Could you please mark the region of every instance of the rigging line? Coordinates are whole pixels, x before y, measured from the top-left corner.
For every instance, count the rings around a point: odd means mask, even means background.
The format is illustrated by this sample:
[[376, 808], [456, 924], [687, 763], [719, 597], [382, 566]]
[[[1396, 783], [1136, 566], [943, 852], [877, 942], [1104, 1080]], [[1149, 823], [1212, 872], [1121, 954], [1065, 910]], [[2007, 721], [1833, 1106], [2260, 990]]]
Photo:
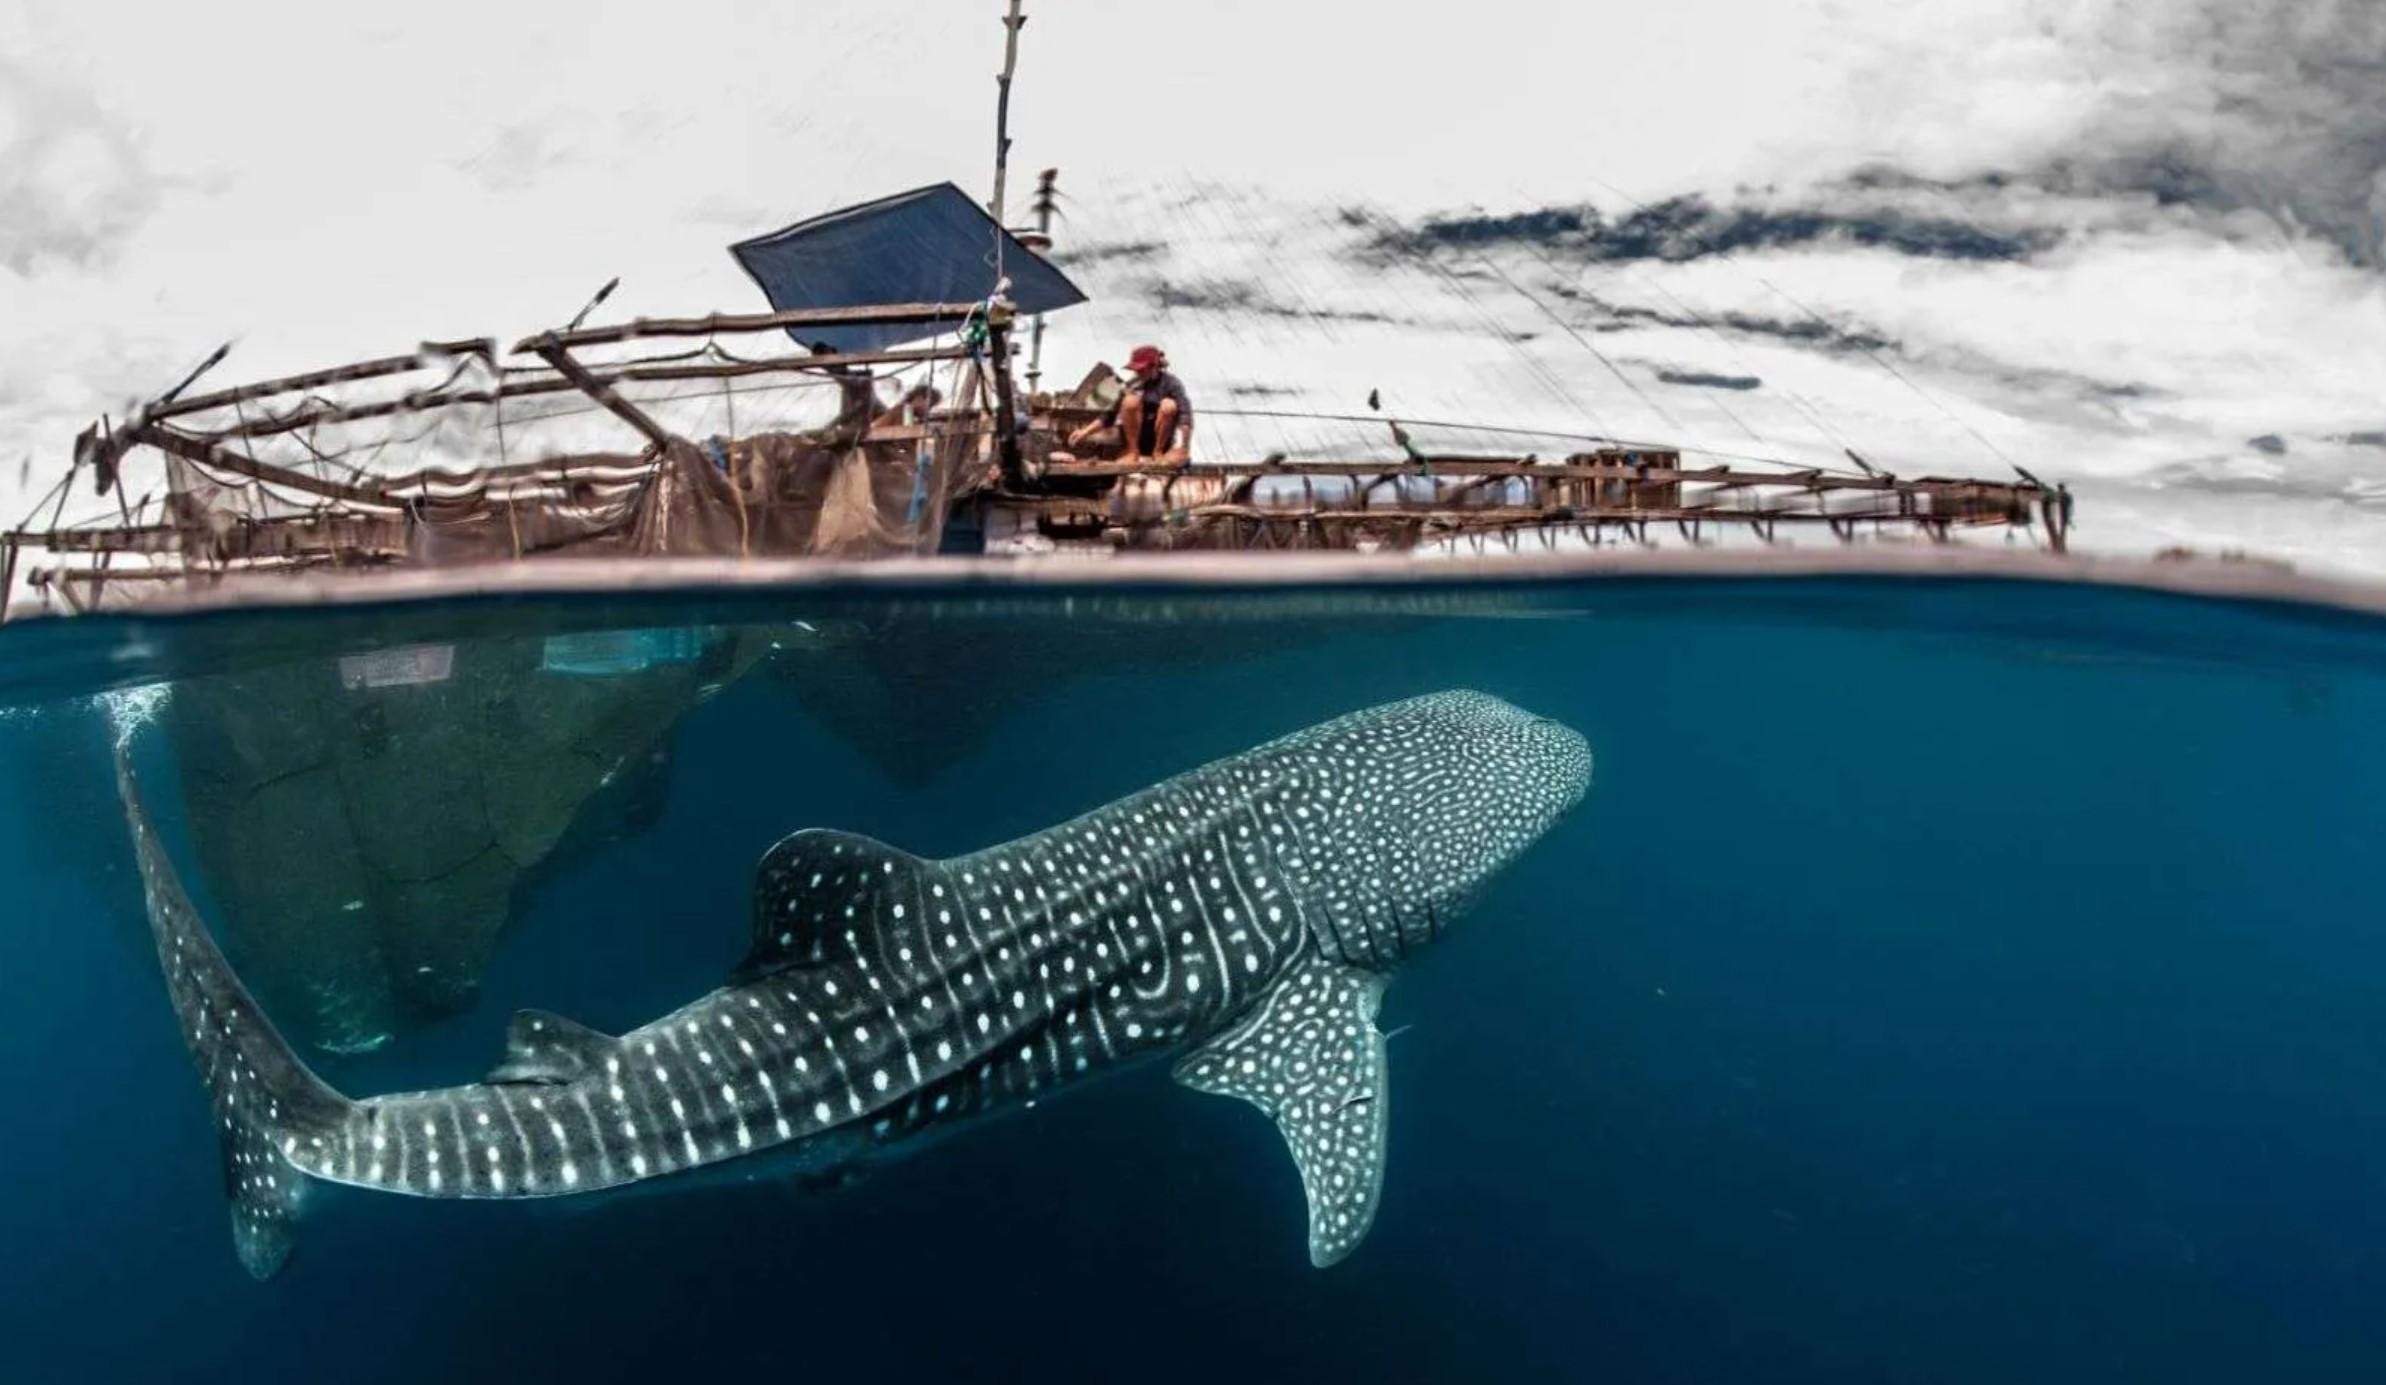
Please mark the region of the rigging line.
[[1343, 314], [1337, 313], [1326, 304], [1311, 275], [1300, 260], [1283, 250], [1285, 237], [1269, 236], [1261, 252], [1275, 277], [1290, 290], [1310, 328], [1329, 345], [1339, 349], [1351, 336]]
[[[1779, 456], [1737, 452], [1659, 442], [1618, 439], [1592, 433], [1525, 428], [1448, 420], [1402, 418], [1403, 424], [1419, 428], [1435, 428], [1495, 435], [1534, 437], [1607, 444], [1626, 449], [1679, 452], [1683, 454], [1777, 465], [1795, 472], [1814, 471], [1832, 475], [1855, 476], [1863, 474], [1848, 468], [1813, 465]], [[1356, 422], [1380, 422], [1382, 415], [1360, 415], [1274, 410], [1236, 410], [1212, 408], [1204, 412], [1227, 416], [1250, 416]]]
[[[1736, 362], [1753, 376], [1756, 372], [1755, 362], [1742, 345], [1718, 329], [1694, 307], [1673, 293], [1652, 275], [1645, 275], [1627, 266], [1624, 271], [1634, 282], [1655, 292], [1692, 321], [1695, 326], [1729, 351]], [[1829, 422], [1827, 416], [1815, 408], [1794, 388], [1776, 381], [1766, 387], [1779, 393], [1808, 424], [1816, 430], [1826, 444], [1842, 451], [1852, 450], [1852, 442]]]
[[[1275, 250], [1276, 239], [1268, 236], [1251, 237], [1234, 235], [1236, 229], [1256, 224], [1250, 209], [1254, 198], [1248, 192], [1220, 193], [1219, 198], [1231, 197], [1234, 207], [1231, 221], [1214, 227], [1217, 242], [1236, 249], [1251, 243], [1264, 274], [1262, 289], [1289, 294], [1289, 311], [1261, 314], [1275, 320], [1259, 324], [1265, 336], [1298, 350], [1306, 339], [1323, 341], [1330, 350], [1341, 343], [1340, 335], [1334, 331], [1307, 289], [1292, 272], [1283, 255]], [[1272, 447], [1250, 449], [1292, 451], [1298, 445], [1291, 430], [1279, 424], [1267, 430]], [[1205, 197], [1200, 204], [1202, 212], [1209, 213], [1215, 200]]]
[[[1941, 414], [1968, 433], [2000, 461], [2012, 467], [2012, 459], [1976, 428], [1958, 416], [1869, 345], [1851, 337], [1848, 342], [1928, 403]], [[1687, 233], [1711, 253], [1731, 264], [1814, 321], [1834, 333], [1843, 332], [1839, 326], [1759, 273], [1740, 263], [1695, 229]], [[1592, 176], [1591, 181], [1604, 188], [1638, 210], [1647, 211], [1648, 207], [1604, 180]]]
[[[1585, 402], [1578, 402], [1569, 388], [1562, 383], [1551, 365], [1523, 345], [1524, 338], [1495, 323], [1494, 328], [1527, 366], [1547, 382], [1546, 387], [1552, 395], [1568, 402], [1569, 410], [1589, 416], [1595, 429], [1602, 433], [1607, 431], [1605, 420]], [[1444, 281], [1458, 288], [1460, 297], [1480, 318], [1486, 311], [1473, 301], [1473, 293], [1463, 278], [1411, 247], [1408, 254], [1431, 266]], [[1434, 318], [1436, 304], [1404, 293], [1403, 300], [1412, 321], [1425, 322]], [[1445, 330], [1464, 330], [1451, 323]]]
[[61, 478], [50, 487], [45, 489], [17, 526], [21, 530], [33, 530], [36, 518], [43, 508], [60, 498], [62, 490], [71, 484], [73, 473], [71, 467]]
[[[1849, 342], [1978, 442], [1995, 458], [2009, 467], [2015, 466], [2013, 459], [1976, 427], [1956, 414], [1934, 395], [1924, 389], [1879, 352], [1858, 338], [1850, 336]], [[1761, 275], [1754, 275], [1759, 282], [1834, 330], [1840, 330], [1812, 309], [1804, 307], [1799, 300], [1773, 285]]]
[[[1719, 331], [1705, 316], [1666, 287], [1655, 275], [1643, 273], [1627, 261], [1616, 262], [1622, 273], [1632, 281], [1657, 293], [1730, 354], [1740, 367], [1752, 376], [1757, 373], [1753, 360], [1741, 344]], [[1822, 436], [1826, 444], [1844, 451], [1852, 450], [1852, 444], [1813, 409], [1794, 388], [1777, 383], [1772, 386]], [[1760, 435], [1719, 399], [1712, 402], [1762, 446], [1772, 448], [1771, 440]], [[1555, 272], [1559, 272], [1553, 258], [1540, 246], [1529, 246]], [[1577, 287], [1589, 277], [1587, 265], [1572, 277]]]
[[1486, 255], [1478, 251], [1475, 258], [1513, 291], [1530, 302], [1578, 344], [1591, 354], [1637, 397], [1651, 408], [1666, 427], [1676, 434], [1685, 434], [1687, 430], [1571, 323], [1524, 287]]
[[[1229, 303], [1207, 308], [1195, 302], [1177, 306], [1164, 301], [1164, 296], [1156, 302], [1160, 317], [1174, 330], [1181, 328], [1187, 336], [1198, 336], [1201, 351], [1212, 361], [1228, 357], [1237, 339], [1248, 333], [1222, 336], [1221, 323], [1231, 323], [1240, 315]], [[1211, 217], [1211, 194], [1181, 168], [1163, 178], [1160, 185], [1176, 205], [1174, 215], [1179, 222], [1193, 222], [1203, 241], [1213, 248], [1220, 242], [1214, 227], [1200, 225]], [[1186, 355], [1180, 338], [1178, 356]], [[1196, 439], [1200, 437], [1197, 414]]]
[[1515, 353], [1558, 399], [1589, 418], [1601, 435], [1609, 433], [1603, 420], [1587, 403], [1576, 398], [1544, 360], [1529, 351], [1482, 306], [1473, 293], [1455, 273], [1432, 257], [1407, 244], [1396, 222], [1371, 202], [1363, 205], [1359, 213], [1387, 235], [1391, 244], [1401, 247], [1400, 252], [1443, 278], [1481, 322]]
[[[1722, 413], [1761, 448], [1772, 448], [1770, 440], [1762, 436], [1721, 398], [1711, 394], [1705, 401]], [[1550, 273], [1561, 278], [1569, 277], [1553, 256], [1542, 246], [1530, 240], [1521, 243]], [[1571, 276], [1577, 284], [1583, 277], [1579, 272]], [[1693, 318], [1703, 329], [1706, 325], [1692, 313]]]
[[[318, 403], [330, 407], [340, 407], [340, 401], [310, 390], [286, 411], [277, 412], [261, 405], [261, 412], [268, 421], [275, 424], [286, 423], [308, 408]], [[405, 391], [398, 397], [402, 399], [416, 394], [445, 390], [457, 381], [475, 358], [471, 356], [459, 356], [445, 378], [423, 389]], [[231, 402], [237, 416], [246, 424], [242, 401]]]
[[[1422, 428], [1436, 428], [1492, 434], [1538, 437], [1585, 442], [1615, 441], [1593, 433], [1509, 427], [1444, 420], [1404, 418], [1402, 423]], [[1203, 412], [1220, 416], [1368, 423], [1381, 421], [1382, 415], [1362, 415], [1293, 410], [1239, 409], [1211, 408]]]
[[[303, 430], [288, 435], [292, 441], [308, 453], [314, 461], [326, 467], [341, 465], [333, 454], [327, 454], [317, 447]], [[351, 473], [348, 479], [352, 482], [362, 476], [352, 468], [346, 468]]]
[[[319, 506], [319, 498], [300, 500], [255, 478], [229, 479], [204, 463], [184, 459], [186, 464], [199, 472], [208, 484], [220, 490], [239, 492], [254, 492], [260, 499], [272, 501], [301, 513], [313, 513]], [[237, 517], [251, 522], [274, 517], [266, 514], [244, 514]]]
[[1610, 438], [1614, 436], [1601, 414], [1585, 400], [1577, 396], [1550, 364], [1528, 348], [1523, 339], [1503, 326], [1494, 315], [1480, 305], [1462, 276], [1422, 252], [1411, 252], [1413, 257], [1426, 264], [1465, 299], [1469, 306], [1518, 358], [1525, 361], [1530, 369], [1543, 380], [1546, 389], [1555, 397], [1589, 419], [1599, 434]]
[[[593, 401], [573, 400], [510, 415], [516, 423], [538, 423], [595, 414], [606, 411], [604, 406]], [[634, 392], [626, 394], [635, 403], [648, 407], [692, 402], [707, 403], [719, 397], [709, 386], [699, 383], [676, 388], [671, 392]], [[726, 391], [738, 397], [755, 397], [822, 389], [825, 385], [816, 381], [734, 385]], [[429, 433], [425, 433], [403, 441], [415, 441]]]
[[[331, 461], [315, 451], [310, 442], [293, 436], [308, 452], [315, 454], [317, 461], [317, 478], [330, 483], [338, 483], [330, 474]], [[235, 400], [232, 405], [236, 421], [243, 430], [248, 426], [248, 420], [243, 402]], [[267, 490], [263, 493], [286, 504], [291, 504], [306, 508], [310, 502], [294, 501], [277, 491]], [[350, 480], [356, 479], [353, 472]]]
[[[1704, 314], [1669, 289], [1653, 274], [1645, 274], [1626, 263], [1623, 271], [1635, 282], [1654, 291], [1687, 317], [1703, 332], [1732, 354], [1733, 359], [1752, 375], [1756, 373], [1755, 362], [1743, 344], [1719, 330]], [[1852, 441], [1831, 424], [1827, 414], [1810, 404], [1800, 392], [1785, 384], [1776, 383], [1769, 387], [1778, 391], [1801, 417], [1822, 436], [1826, 444], [1844, 451], [1852, 450]]]
[[[702, 381], [674, 388], [669, 392], [624, 391], [624, 396], [641, 405], [664, 405], [693, 401], [707, 401], [716, 397], [716, 391]], [[590, 400], [564, 400], [512, 414], [514, 420], [534, 422], [604, 411], [603, 405]], [[760, 396], [821, 388], [813, 382], [780, 382], [729, 386], [727, 392], [741, 396]]]

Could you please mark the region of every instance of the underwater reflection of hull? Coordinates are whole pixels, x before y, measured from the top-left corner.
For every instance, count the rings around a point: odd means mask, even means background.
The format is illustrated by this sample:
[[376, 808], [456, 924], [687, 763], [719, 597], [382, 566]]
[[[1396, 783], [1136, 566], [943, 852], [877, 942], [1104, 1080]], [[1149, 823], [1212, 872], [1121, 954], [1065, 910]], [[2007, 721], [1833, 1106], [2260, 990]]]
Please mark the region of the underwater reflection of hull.
[[813, 639], [782, 641], [767, 663], [771, 673], [810, 713], [886, 774], [902, 784], [922, 785], [1002, 732], [1007, 717], [1075, 681], [1142, 670], [1216, 667], [1293, 650], [1330, 633], [1317, 625], [1295, 621], [1221, 622], [1204, 629], [1196, 640], [1158, 624], [1111, 621], [1055, 624], [1036, 620], [949, 616], [831, 624]]
[[652, 824], [668, 763], [666, 735], [682, 714], [750, 661], [735, 638], [711, 637], [683, 659], [589, 670], [557, 662], [544, 639], [466, 641], [420, 657], [410, 651], [286, 664], [183, 681], [163, 714], [178, 755], [197, 855], [245, 967], [299, 1040], [342, 1052], [369, 1049], [406, 1030], [467, 1007], [521, 891], [569, 854]]

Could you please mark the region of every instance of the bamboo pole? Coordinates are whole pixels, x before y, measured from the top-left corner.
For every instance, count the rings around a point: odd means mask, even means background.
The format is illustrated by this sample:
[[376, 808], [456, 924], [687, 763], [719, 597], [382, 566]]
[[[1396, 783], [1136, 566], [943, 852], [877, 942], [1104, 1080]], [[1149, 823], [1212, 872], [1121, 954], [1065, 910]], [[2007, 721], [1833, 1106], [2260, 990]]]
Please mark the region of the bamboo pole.
[[551, 340], [566, 348], [613, 343], [645, 337], [683, 337], [766, 331], [809, 326], [917, 324], [966, 321], [980, 306], [974, 303], [954, 304], [902, 304], [839, 308], [799, 309], [767, 313], [733, 314], [717, 313], [695, 318], [637, 318], [626, 324], [544, 333], [523, 339], [511, 348], [516, 353], [534, 353], [541, 342]]
[[[1518, 458], [1434, 457], [1431, 461], [1436, 477], [1521, 477], [1551, 480], [1628, 481], [1654, 488], [1678, 484], [1712, 485], [1717, 491], [1776, 488], [1818, 496], [1828, 492], [1870, 493], [1903, 497], [1936, 496], [2020, 509], [2045, 492], [2026, 484], [1935, 478], [1903, 480], [1877, 476], [1839, 476], [1811, 472], [1775, 473], [1740, 471], [1727, 467], [1691, 468], [1606, 462], [1547, 463]], [[1189, 474], [1235, 479], [1283, 476], [1383, 477], [1401, 469], [1395, 464], [1371, 460], [1318, 460], [1274, 464], [1239, 463], [1188, 468], [1124, 462], [1075, 462], [1051, 464], [1046, 474], [1051, 478], [1086, 479], [1171, 476]]]
[[[1004, 224], [1007, 162], [1011, 141], [1008, 135], [1008, 111], [1018, 52], [1019, 33], [1025, 22], [1021, 0], [1009, 0], [1004, 22], [1006, 31], [1004, 67], [997, 77], [998, 90], [993, 187], [988, 208], [998, 227]], [[998, 257], [1001, 251], [998, 237]]]
[[[1035, 247], [1040, 253], [1048, 251], [1051, 244], [1051, 227], [1056, 208], [1056, 191], [1057, 169], [1046, 169], [1040, 173], [1033, 205], [1037, 231], [1043, 244]], [[1045, 332], [1045, 314], [1039, 313], [1032, 318], [1026, 380], [1031, 396], [1039, 388], [1041, 376], [1041, 361]]]
[[[1382, 524], [1428, 522], [1456, 529], [1492, 529], [1545, 524], [1576, 524], [1626, 520], [1642, 523], [1674, 520], [1689, 535], [1690, 527], [1710, 522], [1762, 526], [1782, 522], [1836, 526], [1854, 521], [1907, 524], [1927, 528], [1958, 525], [1973, 527], [2003, 522], [1995, 517], [1937, 517], [1921, 515], [1870, 514], [1851, 517], [1800, 512], [1693, 509], [1594, 510], [1563, 513], [1526, 507], [1456, 509], [1428, 506], [1377, 506], [1291, 510], [1245, 504], [1216, 503], [1187, 507], [1185, 517], [1193, 519], [1224, 518], [1297, 521], [1331, 524]], [[1041, 513], [1107, 518], [1107, 507], [1101, 499], [1071, 498], [1036, 503], [1005, 496], [1002, 503]], [[1138, 528], [1164, 524], [1165, 517], [1106, 520], [1117, 527]]]
[[534, 345], [533, 350], [569, 381], [644, 436], [657, 449], [668, 448], [677, 438], [648, 415], [624, 399], [606, 382], [593, 375], [551, 337]]
[[125, 435], [130, 439], [191, 462], [322, 497], [382, 508], [400, 508], [399, 503], [379, 492], [325, 480], [247, 456], [206, 439], [196, 437], [150, 422]]
[[495, 343], [485, 339], [467, 342], [426, 342], [413, 353], [375, 358], [340, 366], [266, 380], [152, 407], [147, 416], [152, 420], [174, 417], [221, 408], [277, 394], [404, 373], [425, 368], [425, 358], [440, 355], [480, 354], [493, 356]]
[[[298, 515], [237, 519], [232, 529], [252, 549], [260, 538], [268, 538], [291, 549], [313, 544], [375, 546], [375, 539], [403, 521], [398, 515], [377, 513], [366, 515], [349, 511], [321, 510]], [[152, 555], [179, 552], [187, 535], [181, 525], [154, 523], [121, 528], [73, 528], [50, 531], [16, 531], [0, 536], [0, 543], [41, 549], [53, 553], [130, 553]]]
[[[422, 391], [362, 405], [317, 404], [218, 431], [215, 436], [244, 438], [274, 435], [328, 423], [339, 423], [458, 405], [493, 404], [505, 399], [569, 392], [580, 387], [567, 377], [506, 382], [492, 389]], [[966, 353], [958, 347], [899, 349], [875, 352], [823, 354], [758, 361], [668, 365], [637, 365], [589, 370], [590, 377], [606, 385], [623, 381], [659, 382], [739, 378], [774, 373], [803, 373], [840, 365], [911, 364], [963, 358]]]

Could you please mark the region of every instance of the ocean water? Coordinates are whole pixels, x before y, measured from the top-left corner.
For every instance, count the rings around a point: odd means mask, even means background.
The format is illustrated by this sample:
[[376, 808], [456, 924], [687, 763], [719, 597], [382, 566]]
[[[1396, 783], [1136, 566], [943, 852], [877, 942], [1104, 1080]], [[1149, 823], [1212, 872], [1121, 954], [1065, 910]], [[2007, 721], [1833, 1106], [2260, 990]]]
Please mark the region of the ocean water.
[[[1673, 580], [1424, 592], [930, 591], [666, 596], [11, 626], [0, 649], [0, 1379], [170, 1381], [876, 1380], [2377, 1381], [2386, 1365], [2386, 622], [2324, 610], [2029, 583]], [[1293, 1166], [1264, 1116], [1140, 1069], [1059, 1095], [854, 1178], [530, 1204], [439, 1204], [335, 1189], [312, 1202], [290, 1265], [260, 1284], [233, 1257], [209, 1112], [165, 1002], [108, 768], [110, 737], [125, 736], [185, 875], [251, 981], [280, 975], [288, 1029], [352, 1022], [343, 1051], [306, 1055], [342, 1091], [368, 1093], [476, 1079], [521, 1005], [625, 1029], [718, 984], [743, 951], [752, 864], [787, 831], [833, 825], [943, 855], [1025, 834], [1207, 760], [1384, 700], [1463, 686], [1493, 693], [1582, 731], [1598, 758], [1590, 796], [1390, 988], [1390, 1173], [1374, 1231], [1348, 1261], [1313, 1270]], [[521, 856], [465, 894], [407, 896], [420, 937], [379, 896], [307, 921], [344, 853], [399, 860], [468, 817]], [[337, 764], [340, 809], [238, 818], [285, 779], [278, 753]], [[382, 929], [371, 966], [340, 951], [349, 914]], [[495, 718], [479, 741], [440, 738], [463, 716]]]

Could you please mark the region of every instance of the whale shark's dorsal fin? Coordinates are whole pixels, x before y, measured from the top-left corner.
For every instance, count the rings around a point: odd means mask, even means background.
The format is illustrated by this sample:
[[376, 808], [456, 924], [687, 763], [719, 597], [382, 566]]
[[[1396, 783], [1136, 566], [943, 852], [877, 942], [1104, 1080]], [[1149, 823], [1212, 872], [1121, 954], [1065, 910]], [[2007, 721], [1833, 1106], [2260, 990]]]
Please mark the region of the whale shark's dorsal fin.
[[1177, 1063], [1173, 1076], [1195, 1090], [1242, 1098], [1274, 1118], [1292, 1152], [1307, 1196], [1310, 1258], [1320, 1268], [1335, 1263], [1354, 1249], [1372, 1224], [1382, 1185], [1388, 1116], [1384, 1040], [1373, 1024], [1384, 984], [1382, 976], [1310, 955], [1294, 966], [1262, 999], [1252, 1015]]
[[917, 927], [925, 861], [872, 838], [830, 829], [806, 829], [783, 839], [768, 851], [757, 866], [752, 909], [753, 933], [749, 953], [731, 975], [732, 985], [792, 967], [815, 966], [851, 951], [847, 938], [893, 926]]
[[508, 1025], [505, 1057], [485, 1080], [498, 1084], [563, 1084], [583, 1075], [616, 1046], [617, 1039], [563, 1017], [537, 1009], [518, 1010]]

